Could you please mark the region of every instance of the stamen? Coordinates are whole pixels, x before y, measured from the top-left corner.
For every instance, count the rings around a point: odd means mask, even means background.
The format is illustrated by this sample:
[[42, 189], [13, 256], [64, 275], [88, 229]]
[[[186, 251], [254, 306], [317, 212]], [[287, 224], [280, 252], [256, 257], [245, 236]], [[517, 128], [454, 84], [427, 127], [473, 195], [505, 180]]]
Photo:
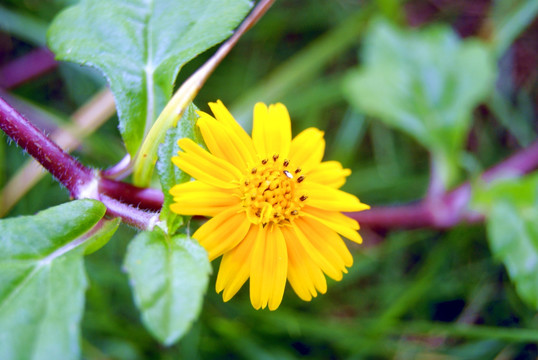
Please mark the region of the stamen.
[[[252, 167], [245, 177], [241, 186], [243, 205], [250, 219], [254, 224], [258, 224], [264, 226], [271, 223], [284, 225], [300, 214], [301, 210], [306, 204], [302, 203], [307, 199], [307, 195], [295, 192], [299, 182], [305, 181], [306, 175], [294, 175], [301, 172], [301, 168], [289, 168], [291, 163], [288, 159], [279, 160], [279, 154], [274, 153], [271, 157], [259, 160], [258, 166]], [[273, 159], [273, 163], [269, 164], [271, 159]]]

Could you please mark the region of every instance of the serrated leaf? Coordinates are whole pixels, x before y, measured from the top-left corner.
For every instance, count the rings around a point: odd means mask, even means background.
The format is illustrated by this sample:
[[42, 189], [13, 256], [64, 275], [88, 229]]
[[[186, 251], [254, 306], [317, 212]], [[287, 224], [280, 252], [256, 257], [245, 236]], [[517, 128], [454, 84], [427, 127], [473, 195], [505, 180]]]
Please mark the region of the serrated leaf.
[[246, 0], [201, 0], [197, 1], [177, 0], [83, 0], [78, 4], [64, 11], [54, 21], [48, 31], [48, 45], [59, 59], [96, 67], [104, 73], [115, 96], [120, 122], [120, 131], [129, 153], [134, 156], [148, 130], [171, 96], [175, 78], [183, 65], [199, 54], [230, 36], [232, 31], [249, 10], [252, 3]]
[[41, 212], [34, 216], [24, 216], [0, 221], [0, 358], [5, 360], [18, 359], [78, 359], [80, 355], [79, 342], [80, 332], [79, 327], [84, 305], [84, 294], [87, 284], [83, 263], [84, 248], [92, 235], [85, 235], [104, 216], [106, 209], [104, 205], [94, 200], [78, 200], [51, 208]]
[[446, 184], [454, 180], [465, 139], [469, 129], [473, 109], [487, 96], [492, 88], [495, 77], [495, 65], [487, 46], [477, 40], [460, 40], [450, 28], [439, 26], [419, 30], [401, 30], [381, 21], [376, 21], [366, 36], [363, 52], [364, 65], [348, 74], [344, 83], [344, 91], [351, 104], [367, 114], [378, 118], [387, 124], [403, 131], [416, 139], [431, 151], [440, 169], [442, 178]]
[[185, 173], [172, 163], [171, 158], [177, 155], [179, 148], [177, 141], [183, 138], [189, 138], [201, 144], [201, 137], [195, 125], [198, 117], [196, 113], [197, 108], [192, 103], [186, 110], [175, 128], [172, 128], [167, 132], [164, 143], [160, 145], [158, 155], [157, 170], [160, 180], [162, 189], [164, 196], [164, 200], [160, 215], [161, 220], [166, 221], [168, 229], [168, 233], [173, 234], [183, 224], [184, 218], [170, 211], [169, 207], [173, 202], [173, 198], [168, 192], [173, 186], [190, 180], [191, 176]]
[[135, 303], [142, 313], [142, 320], [151, 333], [163, 344], [170, 345], [179, 339], [190, 327], [199, 314], [202, 304], [203, 296], [206, 290], [211, 269], [206, 251], [194, 240], [184, 235], [179, 235], [169, 238], [161, 231], [157, 229], [151, 232], [142, 232], [133, 239], [129, 245], [124, 265], [129, 276], [134, 295]]
[[476, 192], [473, 201], [475, 207], [485, 212], [487, 219], [487, 227], [489, 244], [494, 256], [503, 262], [512, 281], [520, 297], [529, 305], [538, 311], [538, 174], [534, 174], [524, 178], [503, 180], [485, 188], [479, 187], [474, 188]]

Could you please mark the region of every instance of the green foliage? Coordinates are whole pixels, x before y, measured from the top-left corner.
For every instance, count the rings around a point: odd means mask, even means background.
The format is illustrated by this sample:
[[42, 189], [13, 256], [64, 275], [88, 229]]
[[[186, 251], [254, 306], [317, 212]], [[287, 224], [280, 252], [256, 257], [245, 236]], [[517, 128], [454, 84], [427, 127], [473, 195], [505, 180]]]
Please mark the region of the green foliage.
[[160, 219], [167, 222], [167, 230], [169, 234], [174, 234], [178, 227], [182, 225], [184, 221], [183, 216], [178, 215], [170, 211], [169, 207], [173, 202], [173, 198], [170, 194], [169, 191], [173, 186], [190, 180], [191, 176], [183, 172], [176, 166], [172, 163], [171, 158], [177, 155], [179, 148], [177, 141], [183, 138], [190, 138], [201, 144], [201, 137], [195, 125], [198, 117], [196, 113], [197, 108], [192, 103], [186, 110], [176, 127], [172, 128], [167, 132], [165, 140], [159, 149], [159, 159], [156, 166], [164, 196], [163, 206], [161, 210]]
[[198, 242], [185, 235], [176, 235], [168, 238], [160, 229], [149, 232], [142, 232], [133, 239], [128, 247], [124, 265], [129, 275], [134, 294], [135, 302], [142, 313], [143, 322], [153, 335], [163, 344], [170, 345], [177, 341], [189, 328], [200, 312], [211, 269], [206, 251], [201, 246]]
[[87, 241], [85, 248], [84, 254], [87, 255], [91, 254], [97, 251], [107, 244], [111, 237], [115, 233], [119, 226], [121, 222], [121, 218], [115, 218], [109, 221], [103, 220], [96, 226], [92, 232], [92, 236]]
[[78, 200], [48, 209], [33, 216], [24, 216], [0, 221], [0, 358], [8, 360], [15, 359], [76, 359], [80, 356], [79, 341], [80, 332], [79, 327], [84, 305], [84, 294], [87, 284], [83, 263], [83, 255], [87, 245], [95, 246], [107, 241], [117, 226], [104, 225], [102, 228], [90, 231], [105, 214], [106, 207], [99, 202], [91, 200]]
[[246, 0], [203, 0], [199, 1], [157, 0], [148, 1], [134, 0], [82, 0], [79, 4], [69, 8], [60, 14], [49, 28], [48, 43], [58, 59], [93, 66], [101, 70], [107, 78], [116, 101], [120, 123], [120, 131], [128, 151], [133, 157], [137, 152], [145, 135], [171, 96], [175, 79], [183, 65], [200, 53], [228, 37], [232, 31], [250, 8], [250, 2]]
[[500, 181], [487, 187], [475, 186], [476, 193], [474, 201], [477, 207], [487, 214], [487, 227], [490, 246], [494, 256], [504, 263], [520, 297], [534, 309], [538, 310], [538, 178], [538, 174], [533, 174], [521, 179], [513, 179]]
[[532, 22], [538, 12], [538, 1], [534, 0], [496, 0], [492, 6], [493, 36], [493, 45], [494, 51], [497, 56], [501, 56], [522, 31], [526, 27]]
[[490, 92], [495, 76], [495, 66], [485, 45], [476, 40], [460, 40], [448, 26], [436, 26], [417, 31], [412, 30], [402, 31], [382, 21], [375, 21], [366, 37], [363, 52], [363, 65], [358, 69], [351, 71], [345, 81], [345, 92], [350, 102], [360, 110], [383, 121], [387, 124], [403, 131], [416, 139], [432, 153], [435, 162], [439, 167], [440, 175], [446, 185], [454, 181], [464, 142], [470, 126], [472, 111]]

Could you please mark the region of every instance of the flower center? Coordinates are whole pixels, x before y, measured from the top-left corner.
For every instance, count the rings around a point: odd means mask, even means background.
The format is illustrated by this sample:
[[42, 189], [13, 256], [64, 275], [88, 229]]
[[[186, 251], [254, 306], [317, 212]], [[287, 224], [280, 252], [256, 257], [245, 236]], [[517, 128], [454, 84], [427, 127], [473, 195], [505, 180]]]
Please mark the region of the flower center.
[[250, 170], [242, 181], [241, 188], [243, 205], [246, 211], [248, 219], [255, 224], [261, 224], [265, 225], [271, 222], [278, 224], [288, 222], [298, 216], [307, 198], [305, 194], [300, 191], [300, 183], [306, 178], [301, 175], [301, 169], [292, 167], [289, 160], [285, 159], [279, 159], [279, 155], [275, 154], [271, 159], [264, 159], [258, 165]]

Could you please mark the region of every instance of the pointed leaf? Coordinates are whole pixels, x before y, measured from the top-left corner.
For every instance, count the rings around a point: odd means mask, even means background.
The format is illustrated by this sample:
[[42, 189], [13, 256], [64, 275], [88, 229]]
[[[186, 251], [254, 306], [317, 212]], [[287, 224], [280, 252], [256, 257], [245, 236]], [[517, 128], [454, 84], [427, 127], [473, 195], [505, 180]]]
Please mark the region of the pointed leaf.
[[495, 67], [493, 59], [486, 46], [476, 40], [460, 40], [449, 27], [432, 27], [418, 31], [414, 30], [408, 31], [400, 30], [384, 22], [376, 21], [365, 39], [366, 43], [363, 51], [364, 65], [358, 69], [351, 71], [345, 80], [344, 89], [349, 101], [359, 109], [369, 115], [377, 117], [386, 123], [408, 133], [431, 151], [441, 170], [441, 176], [446, 183], [454, 180], [463, 145], [469, 128], [473, 109], [487, 96], [492, 88], [495, 75]]
[[488, 238], [493, 255], [504, 263], [510, 277], [520, 297], [533, 308], [538, 311], [538, 173], [523, 178], [500, 181], [486, 188], [477, 187], [474, 202], [476, 207], [486, 213], [487, 221]]
[[142, 313], [142, 320], [151, 333], [161, 342], [166, 345], [170, 345], [177, 341], [189, 328], [200, 312], [203, 296], [206, 290], [211, 269], [206, 251], [194, 240], [184, 235], [176, 235], [170, 239], [158, 229], [151, 232], [143, 232], [133, 239], [129, 246], [124, 264], [130, 279], [133, 290], [135, 302]]
[[251, 4], [248, 0], [200, 0], [196, 1], [178, 0], [83, 0], [78, 4], [61, 13], [52, 24], [48, 33], [48, 44], [59, 60], [66, 60], [96, 67], [102, 71], [108, 80], [116, 100], [120, 122], [120, 130], [128, 151], [134, 157], [143, 138], [166, 103], [170, 99], [175, 79], [182, 66], [197, 55], [228, 37], [250, 8]]
[[197, 108], [192, 103], [186, 110], [175, 128], [171, 128], [167, 133], [164, 143], [159, 147], [159, 159], [157, 163], [157, 171], [159, 176], [164, 197], [164, 201], [160, 216], [161, 220], [166, 221], [169, 234], [173, 234], [183, 223], [183, 217], [170, 211], [169, 207], [173, 202], [173, 198], [170, 194], [169, 191], [173, 186], [190, 180], [190, 176], [182, 171], [172, 163], [171, 158], [177, 155], [179, 148], [177, 141], [183, 138], [189, 138], [201, 144], [201, 136], [195, 125], [198, 117], [196, 113]]
[[92, 200], [79, 200], [51, 208], [36, 215], [0, 220], [0, 358], [8, 360], [13, 359], [78, 359], [80, 355], [79, 342], [80, 332], [79, 327], [84, 305], [84, 293], [87, 283], [83, 265], [83, 256], [85, 245], [92, 240], [94, 233], [89, 230], [104, 216], [106, 208], [103, 204]]

